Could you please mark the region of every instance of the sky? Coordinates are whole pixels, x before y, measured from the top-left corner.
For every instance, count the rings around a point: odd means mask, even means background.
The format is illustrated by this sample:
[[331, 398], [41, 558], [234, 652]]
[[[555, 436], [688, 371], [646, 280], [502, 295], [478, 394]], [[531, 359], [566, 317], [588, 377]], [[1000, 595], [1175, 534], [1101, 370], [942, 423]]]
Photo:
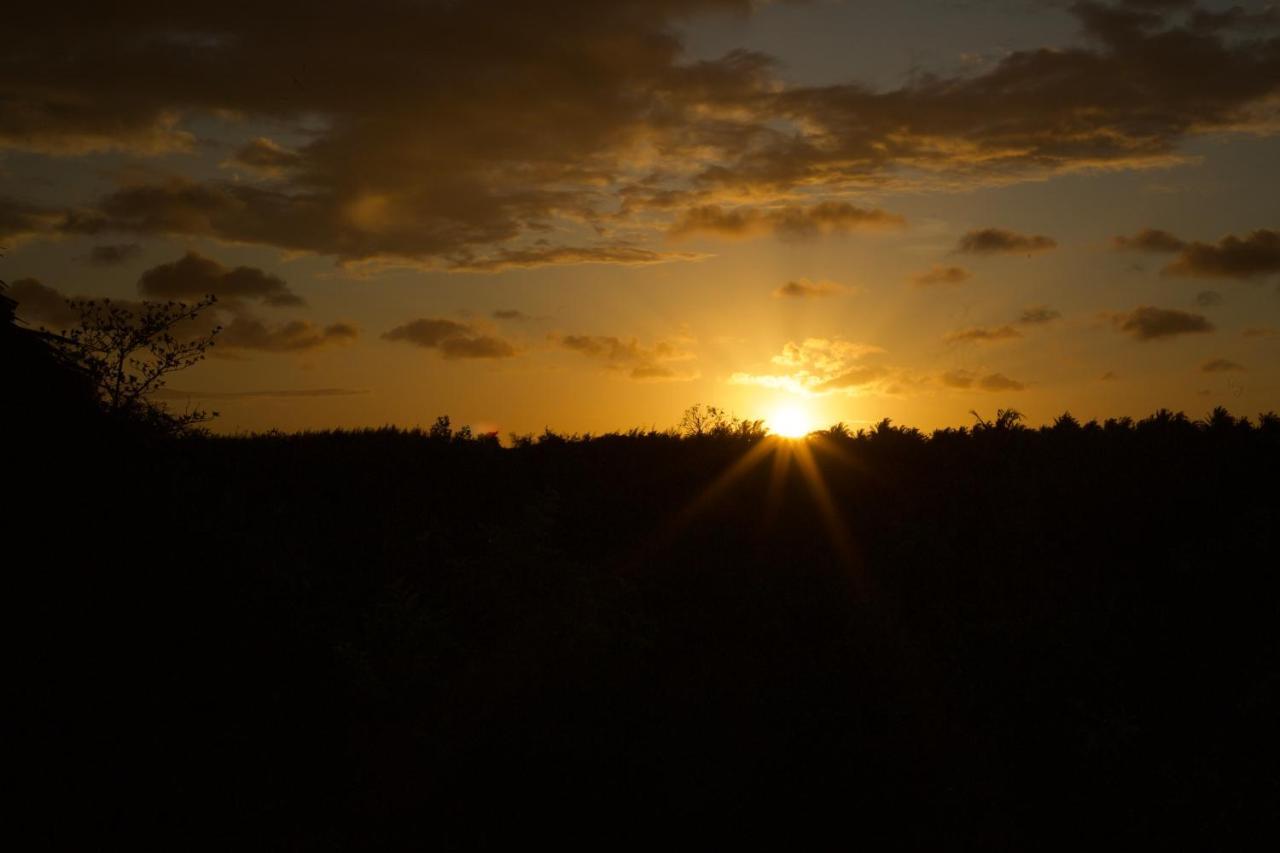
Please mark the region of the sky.
[[170, 380], [169, 405], [217, 409], [219, 432], [429, 424], [442, 414], [482, 432], [588, 432], [672, 426], [693, 403], [716, 405], [748, 419], [860, 426], [886, 418], [925, 429], [963, 425], [1012, 407], [1039, 424], [1067, 411], [1081, 419], [1147, 415], [1161, 406], [1199, 416], [1220, 405], [1247, 416], [1280, 406], [1280, 5], [1265, 2], [966, 0], [759, 2], [744, 0], [366, 0], [360, 4], [308, 2], [71, 2], [9, 11], [0, 62], [0, 275], [31, 326], [66, 327], [66, 298], [219, 300], [207, 319], [222, 326], [210, 358]]

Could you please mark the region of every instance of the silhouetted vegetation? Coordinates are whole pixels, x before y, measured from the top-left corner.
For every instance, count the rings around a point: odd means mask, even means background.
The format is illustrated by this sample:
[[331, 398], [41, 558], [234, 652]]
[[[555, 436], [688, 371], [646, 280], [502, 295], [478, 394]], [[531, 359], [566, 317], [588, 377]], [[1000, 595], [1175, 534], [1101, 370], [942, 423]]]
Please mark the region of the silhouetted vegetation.
[[545, 838], [561, 846], [827, 845], [876, 848], [1081, 849], [1103, 844], [1236, 849], [1276, 813], [1280, 493], [1280, 417], [1236, 418], [1220, 408], [1199, 421], [1163, 410], [1146, 419], [1080, 423], [1069, 415], [1032, 429], [1013, 411], [929, 435], [885, 421], [866, 431], [838, 425], [793, 444], [713, 409], [696, 409], [673, 431], [518, 438], [510, 448], [439, 419], [430, 429], [156, 438], [86, 426], [76, 443], [11, 432], [6, 453], [38, 460], [9, 516], [10, 574], [19, 577], [24, 723], [43, 757], [29, 787], [61, 804], [44, 840], [55, 847], [142, 846], [330, 850], [507, 848]]

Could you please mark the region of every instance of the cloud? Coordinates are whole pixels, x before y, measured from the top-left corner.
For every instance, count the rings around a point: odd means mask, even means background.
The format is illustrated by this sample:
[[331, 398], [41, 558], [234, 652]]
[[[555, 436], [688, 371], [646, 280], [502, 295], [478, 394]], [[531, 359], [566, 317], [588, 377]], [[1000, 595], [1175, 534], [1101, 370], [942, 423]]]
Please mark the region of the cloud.
[[705, 256], [699, 254], [682, 252], [662, 252], [626, 245], [589, 247], [543, 246], [526, 249], [501, 250], [488, 257], [480, 258], [462, 257], [453, 259], [448, 266], [451, 270], [475, 272], [497, 272], [509, 269], [525, 269], [551, 265], [608, 264], [628, 266], [640, 266], [680, 261], [698, 260]]
[[160, 265], [145, 271], [139, 279], [138, 288], [142, 296], [181, 299], [199, 298], [210, 294], [226, 299], [259, 300], [270, 306], [297, 306], [305, 304], [301, 298], [290, 290], [283, 279], [255, 267], [241, 266], [230, 269], [216, 261], [189, 250], [183, 257], [173, 262]]
[[1145, 341], [1160, 339], [1184, 334], [1205, 333], [1213, 331], [1214, 327], [1203, 315], [1185, 312], [1174, 309], [1166, 309], [1150, 306], [1141, 306], [1125, 314], [1115, 315], [1113, 319], [1119, 329], [1138, 340]]
[[1250, 327], [1242, 330], [1242, 336], [1248, 338], [1268, 338], [1277, 336], [1280, 332], [1276, 328], [1270, 327]]
[[844, 286], [828, 281], [811, 282], [807, 279], [800, 279], [787, 282], [773, 291], [773, 297], [778, 298], [794, 298], [803, 299], [831, 297], [837, 295], [846, 290]]
[[1026, 235], [999, 228], [986, 228], [967, 232], [960, 239], [954, 251], [963, 254], [989, 255], [994, 254], [1030, 254], [1052, 250], [1057, 247], [1056, 241], [1044, 235]]
[[91, 248], [86, 260], [92, 265], [102, 267], [115, 266], [123, 264], [141, 255], [143, 250], [140, 244], [133, 243], [97, 245]]
[[978, 386], [982, 389], [988, 391], [1017, 391], [1024, 390], [1026, 386], [1021, 382], [1012, 379], [1000, 373], [994, 373], [982, 377], [978, 381]]
[[[215, 340], [215, 354], [247, 350], [275, 353], [302, 352], [332, 345], [348, 344], [357, 339], [359, 332], [355, 326], [346, 322], [337, 322], [321, 326], [306, 320], [269, 323], [259, 318], [242, 302], [232, 300], [212, 307], [193, 320], [183, 322], [175, 327], [175, 335], [184, 338], [209, 335], [220, 328]], [[63, 293], [34, 279], [23, 279], [13, 283], [8, 294], [18, 302], [18, 313], [25, 319], [55, 328], [65, 328], [75, 325], [79, 319], [79, 313], [68, 305]], [[131, 312], [139, 310], [142, 303], [135, 300], [113, 299], [111, 304]]]
[[687, 210], [668, 232], [669, 237], [678, 239], [701, 235], [733, 239], [771, 234], [787, 239], [807, 239], [825, 235], [842, 234], [857, 230], [890, 230], [905, 227], [905, 218], [877, 209], [863, 209], [846, 202], [823, 202], [807, 207], [788, 205], [769, 209], [751, 208], [724, 208], [718, 205], [699, 206]]
[[521, 321], [529, 319], [527, 315], [516, 309], [497, 309], [491, 312], [492, 318], [498, 320], [517, 321]]
[[868, 363], [865, 358], [883, 352], [877, 347], [837, 339], [807, 338], [800, 342], [787, 342], [779, 354], [771, 359], [772, 363], [787, 370], [782, 372], [756, 374], [741, 372], [731, 374], [730, 384], [751, 385], [809, 395], [825, 395], [833, 393], [851, 394], [864, 390], [884, 390], [884, 383], [892, 379], [894, 371], [880, 364]]
[[[68, 199], [92, 210], [66, 227], [207, 237], [338, 258], [464, 268], [516, 261], [538, 237], [596, 232], [610, 246], [620, 233], [680, 231], [682, 209], [712, 205], [724, 211], [774, 211], [794, 204], [800, 194], [833, 198], [872, 189], [985, 186], [1085, 170], [1153, 167], [1184, 160], [1180, 145], [1192, 135], [1233, 130], [1275, 133], [1273, 103], [1280, 85], [1280, 43], [1263, 12], [1190, 12], [1167, 5], [1074, 3], [1068, 9], [1084, 30], [1078, 44], [1011, 51], [978, 73], [915, 75], [899, 87], [788, 84], [771, 57], [741, 49], [714, 59], [693, 59], [681, 41], [681, 22], [705, 10], [757, 8], [750, 0], [663, 0], [590, 4], [574, 0], [409, 3], [375, 0], [328, 9], [324, 15], [271, 15], [255, 4], [168, 4], [120, 0], [105, 17], [98, 2], [71, 0], [58, 4], [27, 4], [12, 24], [0, 67], [0, 146], [64, 157], [97, 151], [202, 153], [229, 138], [237, 181], [209, 178], [205, 168], [185, 176], [128, 181], [99, 199]], [[798, 219], [746, 213], [739, 234], [761, 228], [784, 237], [826, 233], [868, 224], [799, 208]], [[0, 220], [0, 233], [56, 236], [59, 222], [29, 210]], [[613, 256], [561, 250], [523, 259], [544, 263], [620, 262]], [[286, 144], [261, 136], [263, 127], [301, 128]], [[704, 233], [734, 237], [732, 216]]]
[[1196, 242], [1186, 244], [1175, 259], [1161, 271], [1161, 275], [1209, 278], [1224, 278], [1245, 279], [1265, 276], [1280, 272], [1280, 231], [1259, 228], [1243, 238], [1230, 235], [1223, 237], [1215, 244]]
[[1006, 391], [1019, 391], [1025, 389], [1025, 384], [1010, 378], [1000, 373], [995, 373], [980, 375], [972, 371], [964, 370], [951, 370], [942, 374], [941, 381], [944, 386], [955, 389], [963, 390], [976, 389], [993, 392]]
[[925, 287], [939, 285], [958, 285], [972, 278], [972, 274], [966, 269], [956, 266], [935, 265], [928, 270], [917, 274], [910, 279], [915, 286]]
[[272, 399], [323, 398], [364, 395], [370, 393], [367, 389], [326, 388], [306, 389], [287, 389], [244, 391], [205, 391], [162, 388], [153, 395], [158, 398], [171, 400], [192, 399], [224, 400]]
[[1035, 306], [1024, 309], [1019, 316], [1018, 323], [1026, 325], [1041, 325], [1050, 323], [1062, 317], [1061, 311], [1045, 306]]
[[33, 278], [24, 278], [12, 282], [5, 294], [18, 303], [17, 314], [29, 322], [57, 329], [61, 329], [74, 325], [79, 319], [79, 313], [67, 303], [67, 298], [56, 289], [48, 286]]
[[1021, 338], [1022, 334], [1014, 327], [1007, 325], [993, 328], [983, 327], [975, 327], [951, 333], [946, 336], [945, 341], [949, 343], [989, 343]]
[[1215, 291], [1207, 290], [1198, 292], [1194, 298], [1195, 304], [1200, 307], [1215, 307], [1223, 304], [1224, 300], [1221, 294]]
[[447, 319], [420, 318], [393, 328], [381, 336], [384, 340], [405, 342], [424, 348], [438, 350], [445, 359], [489, 359], [508, 358], [516, 355], [516, 349], [507, 341], [481, 332], [468, 325]]
[[1172, 234], [1163, 230], [1147, 228], [1132, 236], [1118, 236], [1113, 238], [1113, 246], [1118, 250], [1125, 250], [1164, 253], [1177, 252], [1186, 245], [1184, 241]]
[[216, 346], [220, 349], [231, 349], [254, 350], [273, 353], [289, 353], [307, 351], [329, 346], [349, 344], [358, 338], [358, 331], [352, 324], [341, 322], [321, 326], [305, 320], [296, 320], [279, 323], [267, 323], [247, 313], [238, 313], [222, 330], [216, 339]]
[[1241, 365], [1233, 361], [1223, 358], [1215, 358], [1206, 362], [1201, 366], [1201, 370], [1208, 373], [1219, 372], [1242, 372], [1246, 369]]
[[273, 177], [281, 175], [285, 171], [299, 165], [303, 160], [298, 153], [285, 148], [269, 138], [257, 137], [239, 148], [228, 162], [228, 165], [237, 165], [254, 170], [264, 175]]
[[1100, 381], [1115, 381], [1118, 379], [1118, 375], [1112, 371], [1108, 371], [1100, 377]]
[[622, 339], [615, 336], [573, 335], [552, 335], [551, 340], [563, 348], [604, 363], [611, 370], [626, 371], [629, 377], [636, 380], [665, 381], [687, 381], [699, 377], [698, 371], [680, 368], [680, 363], [693, 360], [696, 356], [688, 348], [688, 342], [681, 340], [659, 340], [650, 346], [643, 345], [634, 338]]

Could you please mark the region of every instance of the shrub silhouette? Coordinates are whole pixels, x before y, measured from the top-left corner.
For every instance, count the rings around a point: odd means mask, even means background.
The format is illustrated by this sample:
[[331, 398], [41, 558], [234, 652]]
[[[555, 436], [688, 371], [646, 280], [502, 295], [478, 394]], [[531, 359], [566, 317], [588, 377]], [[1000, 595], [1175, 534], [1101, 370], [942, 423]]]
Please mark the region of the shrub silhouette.
[[[61, 848], [83, 839], [166, 842], [195, 830], [213, 846], [315, 849], [477, 849], [554, 836], [562, 845], [628, 847], [665, 842], [814, 845], [836, 836], [871, 848], [1080, 849], [1096, 845], [1234, 847], [1252, 840], [1275, 800], [1279, 582], [1274, 568], [1280, 528], [1280, 417], [1172, 414], [1028, 427], [1015, 412], [928, 434], [883, 421], [864, 431], [837, 424], [796, 445], [708, 406], [673, 429], [520, 438], [508, 448], [439, 419], [428, 428], [190, 437], [143, 444], [103, 439], [97, 451], [63, 464], [64, 447], [24, 447], [51, 460], [54, 480], [13, 527], [24, 544], [57, 543], [16, 596], [30, 616], [25, 726], [44, 759], [30, 786], [52, 792], [68, 815], [47, 830]], [[95, 484], [69, 496], [62, 483]]]

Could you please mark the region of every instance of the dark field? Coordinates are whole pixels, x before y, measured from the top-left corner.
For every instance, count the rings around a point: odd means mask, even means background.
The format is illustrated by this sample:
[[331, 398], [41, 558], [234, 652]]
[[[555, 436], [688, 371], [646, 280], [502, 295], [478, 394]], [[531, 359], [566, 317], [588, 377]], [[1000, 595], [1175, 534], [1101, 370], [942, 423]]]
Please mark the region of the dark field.
[[615, 435], [579, 440], [550, 436], [509, 449], [491, 440], [392, 431], [159, 440], [94, 422], [11, 435], [10, 470], [33, 448], [52, 459], [39, 477], [14, 480], [23, 499], [9, 513], [10, 576], [17, 578], [28, 728], [43, 757], [30, 788], [59, 805], [42, 834], [63, 850], [82, 842], [311, 850], [504, 847], [547, 839], [574, 846], [774, 844], [885, 848], [1079, 849], [1104, 843], [1240, 848], [1277, 816], [1277, 530], [1280, 519], [1280, 420], [1237, 421], [1221, 411], [1200, 423], [1164, 413], [1143, 421], [1025, 429], [1010, 421], [926, 436], [884, 425], [865, 435], [817, 434], [802, 446], [752, 433]]

